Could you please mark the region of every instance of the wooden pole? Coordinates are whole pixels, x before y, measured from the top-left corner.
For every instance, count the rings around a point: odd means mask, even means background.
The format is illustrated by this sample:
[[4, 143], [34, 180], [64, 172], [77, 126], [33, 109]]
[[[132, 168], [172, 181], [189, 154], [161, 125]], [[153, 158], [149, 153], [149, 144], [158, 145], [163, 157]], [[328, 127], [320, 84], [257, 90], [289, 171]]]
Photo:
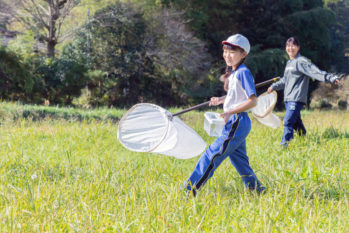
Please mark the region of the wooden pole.
[[[210, 101], [206, 101], [206, 102], [199, 104], [189, 108], [183, 110], [174, 114], [171, 115], [173, 116], [177, 116], [184, 113], [200, 108], [205, 106], [209, 105]], [[280, 78], [281, 77], [277, 77], [270, 79], [263, 82], [259, 83], [255, 85], [256, 89], [271, 83], [278, 81]], [[225, 96], [223, 96], [219, 98], [225, 98]]]

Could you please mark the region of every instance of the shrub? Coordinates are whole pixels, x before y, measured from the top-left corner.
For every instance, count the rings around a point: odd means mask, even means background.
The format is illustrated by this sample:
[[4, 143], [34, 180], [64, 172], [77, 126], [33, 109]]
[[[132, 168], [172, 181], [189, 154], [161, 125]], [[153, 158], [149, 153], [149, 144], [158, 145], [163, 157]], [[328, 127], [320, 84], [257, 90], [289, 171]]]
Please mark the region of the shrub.
[[320, 83], [318, 88], [312, 93], [311, 98], [310, 107], [313, 108], [328, 108], [329, 106], [330, 105], [336, 108], [343, 110], [347, 109], [347, 104], [349, 101], [349, 75], [341, 80], [341, 84], [339, 85], [333, 85], [326, 83]]

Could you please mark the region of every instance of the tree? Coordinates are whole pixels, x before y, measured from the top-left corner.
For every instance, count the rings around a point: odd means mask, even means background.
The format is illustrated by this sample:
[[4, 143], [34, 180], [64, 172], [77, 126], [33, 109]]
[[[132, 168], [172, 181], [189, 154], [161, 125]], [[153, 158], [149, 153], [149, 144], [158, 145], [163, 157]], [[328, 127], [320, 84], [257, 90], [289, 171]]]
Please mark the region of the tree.
[[35, 92], [42, 98], [49, 100], [51, 104], [56, 104], [71, 105], [73, 98], [79, 96], [81, 92], [81, 89], [85, 87], [88, 81], [88, 77], [86, 75], [86, 67], [82, 64], [70, 59], [56, 58], [46, 59], [44, 63], [42, 59], [35, 58], [37, 59], [31, 63], [32, 67], [31, 68], [33, 76], [37, 77], [38, 81], [36, 87], [38, 86], [42, 87], [40, 89], [36, 89]]
[[[225, 39], [230, 35], [236, 33], [244, 34], [249, 40], [252, 46], [251, 54], [248, 57], [247, 61], [256, 76], [256, 81], [261, 81], [270, 78], [269, 71], [273, 70], [275, 75], [282, 75], [286, 54], [281, 52], [284, 50], [286, 39], [294, 35], [298, 36], [302, 44], [302, 53], [307, 56], [321, 68], [325, 69], [331, 66], [334, 56], [339, 56], [331, 50], [333, 46], [330, 34], [330, 28], [335, 22], [335, 16], [332, 11], [324, 8], [322, 0], [287, 0], [283, 1], [265, 0], [249, 0], [245, 1], [233, 0], [162, 0], [161, 2], [168, 7], [172, 6], [181, 10], [186, 10], [186, 17], [189, 21], [189, 25], [196, 33], [198, 37], [208, 42], [210, 54], [216, 59], [216, 63], [221, 60], [221, 41]], [[277, 57], [272, 59], [268, 59], [263, 55], [272, 55]], [[253, 67], [257, 63], [264, 64], [263, 66]], [[268, 60], [273, 63], [267, 63]]]
[[[9, 13], [8, 13], [9, 11], [10, 13], [11, 9], [8, 4], [4, 1], [0, 1], [0, 28], [1, 30], [5, 30], [6, 28], [6, 24], [8, 24], [10, 20], [10, 18], [11, 18]], [[4, 13], [5, 11], [6, 13]]]
[[28, 101], [32, 98], [32, 93], [35, 83], [35, 78], [29, 73], [26, 71], [30, 68], [26, 64], [21, 61], [21, 58], [12, 52], [7, 52], [4, 48], [0, 47], [0, 87], [1, 85], [0, 94], [1, 99], [15, 100]]
[[210, 96], [212, 93], [209, 87], [210, 81], [207, 75], [212, 59], [207, 50], [207, 44], [195, 37], [194, 32], [188, 28], [186, 22], [183, 17], [184, 12], [179, 12], [172, 9], [164, 9], [153, 14], [148, 19], [148, 28], [144, 43], [147, 50], [147, 55], [151, 60], [155, 66], [158, 75], [163, 79], [171, 83], [171, 88], [175, 95], [179, 96], [175, 102], [177, 103], [192, 103], [195, 98], [202, 102], [202, 98]]
[[46, 43], [47, 49], [47, 57], [55, 57], [55, 48], [58, 43], [60, 43], [60, 38], [62, 37], [61, 30], [62, 25], [65, 19], [69, 14], [73, 7], [75, 7], [79, 2], [79, 0], [16, 0], [11, 4], [12, 10], [9, 12], [3, 12], [3, 8], [1, 14], [4, 15], [12, 16], [16, 22], [18, 22], [24, 26], [27, 30], [31, 30], [35, 33], [35, 37], [38, 41]]
[[[63, 56], [78, 59], [87, 63], [87, 57], [89, 60], [88, 65], [90, 69], [89, 75], [90, 79], [88, 86], [91, 93], [90, 100], [92, 105], [109, 105], [120, 106], [131, 105], [141, 101], [153, 102], [166, 105], [174, 105], [193, 100], [196, 96], [195, 87], [199, 88], [205, 78], [205, 72], [208, 68], [210, 60], [202, 42], [195, 38], [191, 32], [185, 29], [184, 24], [180, 19], [180, 13], [170, 12], [165, 10], [145, 16], [141, 8], [129, 3], [117, 3], [97, 12], [88, 24], [78, 34], [73, 43], [65, 47]], [[87, 40], [90, 40], [90, 48], [88, 45]]]
[[326, 6], [330, 8], [336, 15], [337, 19], [336, 24], [332, 25], [331, 30], [331, 37], [334, 43], [332, 45], [332, 51], [337, 56], [333, 56], [335, 65], [343, 72], [349, 73], [349, 26], [348, 28], [349, 22], [349, 1], [345, 0], [332, 0], [330, 1], [326, 1]]

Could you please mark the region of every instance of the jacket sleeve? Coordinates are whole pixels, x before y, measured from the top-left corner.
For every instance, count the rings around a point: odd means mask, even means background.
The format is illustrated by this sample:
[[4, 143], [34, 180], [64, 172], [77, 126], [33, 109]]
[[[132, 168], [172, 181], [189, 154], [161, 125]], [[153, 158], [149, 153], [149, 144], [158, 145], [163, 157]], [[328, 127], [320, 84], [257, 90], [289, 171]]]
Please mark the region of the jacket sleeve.
[[322, 71], [316, 66], [312, 63], [308, 61], [309, 60], [302, 58], [304, 59], [300, 59], [297, 64], [297, 70], [307, 76], [316, 80], [324, 82], [333, 83], [338, 79], [339, 79], [339, 77], [333, 74]]
[[282, 77], [280, 80], [272, 84], [271, 87], [274, 89], [272, 90], [276, 90], [276, 91], [284, 89], [285, 85], [285, 77]]

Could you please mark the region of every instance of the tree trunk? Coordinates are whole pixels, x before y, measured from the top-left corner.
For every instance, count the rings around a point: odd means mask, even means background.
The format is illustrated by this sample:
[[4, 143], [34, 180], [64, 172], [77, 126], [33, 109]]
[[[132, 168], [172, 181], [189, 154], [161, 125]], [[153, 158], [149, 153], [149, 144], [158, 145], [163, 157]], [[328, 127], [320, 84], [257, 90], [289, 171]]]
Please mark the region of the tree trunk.
[[51, 58], [54, 58], [55, 56], [55, 47], [57, 43], [55, 42], [57, 41], [51, 40], [47, 42], [47, 56]]
[[8, 0], [14, 2], [9, 10], [10, 14], [5, 11], [5, 5], [1, 2], [0, 16], [13, 17], [28, 28], [36, 33], [35, 37], [41, 42], [45, 41], [47, 50], [46, 52], [48, 57], [55, 58], [55, 46], [60, 42], [59, 38], [61, 37], [61, 27], [65, 19], [69, 14], [72, 8], [79, 4], [80, 0], [12, 0]]
[[50, 7], [49, 24], [49, 28], [47, 42], [47, 53], [48, 57], [53, 58], [55, 57], [55, 47], [57, 43], [56, 34], [56, 21], [59, 17], [60, 15], [59, 10], [59, 6], [54, 4], [53, 2], [50, 2]]

